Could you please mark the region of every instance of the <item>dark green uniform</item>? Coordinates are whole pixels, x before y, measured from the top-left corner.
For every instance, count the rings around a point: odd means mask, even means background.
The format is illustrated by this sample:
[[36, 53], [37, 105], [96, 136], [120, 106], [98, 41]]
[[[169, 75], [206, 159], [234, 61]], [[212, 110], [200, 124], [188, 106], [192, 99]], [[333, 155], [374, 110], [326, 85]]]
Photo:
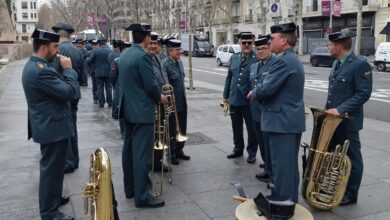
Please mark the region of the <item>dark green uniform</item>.
[[[264, 134], [261, 128], [261, 115], [262, 101], [252, 100], [251, 105], [252, 118], [254, 125], [254, 130], [258, 141], [261, 157], [265, 164], [264, 171], [269, 175], [271, 175], [271, 166], [270, 151], [269, 147], [268, 138], [265, 131]], [[263, 61], [259, 61], [251, 66], [250, 75], [251, 88], [254, 89], [261, 83], [262, 83], [265, 78], [269, 72], [268, 72], [271, 65], [277, 58], [273, 55], [267, 59]]]
[[246, 56], [242, 52], [234, 54], [231, 58], [223, 94], [224, 99], [228, 99], [230, 104], [230, 108], [233, 132], [234, 147], [233, 152], [237, 152], [242, 155], [244, 149], [243, 126], [243, 121], [245, 121], [248, 135], [248, 141], [247, 150], [249, 157], [256, 157], [257, 149], [257, 143], [256, 136], [253, 130], [253, 124], [250, 109], [250, 101], [246, 97], [251, 89], [249, 77], [251, 65], [257, 61], [254, 50]]
[[[163, 66], [168, 78], [169, 84], [173, 86], [175, 99], [176, 109], [178, 117], [180, 129], [182, 134], [186, 135], [187, 127], [187, 104], [184, 81], [185, 74], [182, 62], [181, 60], [175, 60], [169, 57], [168, 57], [164, 63]], [[183, 155], [183, 149], [186, 142], [176, 142], [176, 125], [175, 114], [171, 114], [170, 117], [170, 126], [169, 124], [170, 132], [169, 130], [170, 136], [170, 144], [172, 151], [172, 157], [176, 157], [178, 155]]]
[[47, 60], [33, 55], [26, 64], [23, 71], [22, 80], [23, 87], [27, 102], [28, 108], [28, 139], [32, 137], [34, 141], [41, 144], [41, 151], [42, 157], [40, 161], [39, 200], [40, 215], [43, 220], [47, 220], [52, 219], [60, 214], [59, 209], [62, 193], [65, 162], [68, 146], [69, 139], [75, 136], [75, 132], [72, 119], [72, 111], [70, 107], [69, 102], [79, 97], [79, 86], [77, 80], [77, 73], [72, 69], [65, 69], [62, 74], [58, 73], [54, 68], [50, 66]]
[[141, 206], [148, 203], [152, 200], [150, 180], [148, 174], [151, 167], [151, 163], [153, 147], [155, 114], [155, 105], [160, 103], [161, 97], [160, 90], [155, 78], [151, 56], [140, 46], [135, 43], [131, 48], [127, 49], [119, 58], [119, 85], [121, 90], [119, 100], [119, 117], [124, 117], [126, 134], [122, 156], [122, 163], [124, 175], [124, 189], [127, 198], [135, 197], [135, 202], [136, 206]]
[[298, 202], [298, 187], [299, 183], [298, 162], [298, 154], [302, 132], [305, 132], [305, 115], [303, 98], [304, 84], [304, 70], [302, 65], [292, 48], [290, 48], [279, 54], [277, 59], [270, 65], [266, 78], [253, 91], [254, 99], [262, 102], [261, 127], [263, 131], [267, 133], [271, 159], [272, 175], [272, 180], [275, 186], [276, 194], [290, 197], [294, 202]]
[[[70, 143], [70, 148], [68, 148], [67, 160], [65, 168], [66, 172], [71, 171], [78, 168], [79, 164], [78, 140], [77, 129], [77, 115], [79, 98], [71, 102], [72, 115], [74, 126], [75, 136], [71, 138]], [[65, 41], [60, 44], [59, 49], [60, 54], [71, 58], [72, 64], [72, 68], [77, 72], [78, 76], [78, 80], [80, 83], [84, 65], [84, 59], [79, 49], [74, 46], [70, 41]], [[52, 64], [55, 69], [60, 73], [64, 72], [62, 68], [60, 64], [58, 57]]]
[[358, 195], [363, 173], [363, 161], [361, 151], [361, 146], [359, 136], [359, 132], [363, 127], [363, 104], [369, 100], [372, 90], [372, 70], [370, 65], [362, 56], [357, 56], [352, 52], [346, 57], [335, 61], [332, 68], [329, 78], [329, 88], [328, 97], [325, 109], [336, 108], [340, 114], [348, 115], [349, 118], [342, 122], [335, 132], [330, 146], [334, 147], [338, 144], [342, 144], [347, 139], [349, 139], [350, 143], [347, 154], [351, 160], [352, 164], [351, 175], [350, 175], [345, 195], [349, 196], [352, 201], [357, 201]]

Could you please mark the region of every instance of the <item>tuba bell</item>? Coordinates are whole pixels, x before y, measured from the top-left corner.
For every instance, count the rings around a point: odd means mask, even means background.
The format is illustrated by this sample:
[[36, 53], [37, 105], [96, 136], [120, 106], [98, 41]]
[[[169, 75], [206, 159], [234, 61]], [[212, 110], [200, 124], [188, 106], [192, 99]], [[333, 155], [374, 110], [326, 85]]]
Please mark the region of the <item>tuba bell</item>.
[[117, 209], [117, 204], [115, 198], [111, 177], [111, 166], [109, 157], [106, 151], [102, 148], [97, 148], [94, 154], [91, 154], [89, 177], [89, 181], [83, 186], [84, 208], [85, 214], [88, 214], [88, 207], [90, 206], [90, 214], [92, 220], [119, 220]]
[[[329, 146], [333, 135], [336, 129], [342, 121], [344, 117], [334, 115], [327, 113], [322, 109], [311, 107], [311, 110], [313, 114], [314, 122], [311, 144], [312, 145], [302, 144], [305, 149], [305, 152], [303, 158], [303, 164], [304, 168], [302, 188], [302, 196], [309, 205], [320, 210], [329, 210], [339, 205], [344, 195], [350, 174], [351, 166], [351, 162], [349, 158], [346, 154], [349, 146], [349, 140], [345, 140], [344, 145], [337, 145], [332, 152], [332, 146]], [[306, 153], [306, 149], [308, 149], [308, 159], [305, 158]]]

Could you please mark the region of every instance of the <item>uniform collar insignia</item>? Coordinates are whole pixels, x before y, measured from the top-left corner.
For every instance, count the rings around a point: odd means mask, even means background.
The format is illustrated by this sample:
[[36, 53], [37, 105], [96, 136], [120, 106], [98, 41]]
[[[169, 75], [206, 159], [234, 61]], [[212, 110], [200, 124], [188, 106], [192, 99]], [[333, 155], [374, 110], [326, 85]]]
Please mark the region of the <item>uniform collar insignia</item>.
[[42, 63], [38, 63], [38, 65], [41, 69], [45, 67], [46, 66]]

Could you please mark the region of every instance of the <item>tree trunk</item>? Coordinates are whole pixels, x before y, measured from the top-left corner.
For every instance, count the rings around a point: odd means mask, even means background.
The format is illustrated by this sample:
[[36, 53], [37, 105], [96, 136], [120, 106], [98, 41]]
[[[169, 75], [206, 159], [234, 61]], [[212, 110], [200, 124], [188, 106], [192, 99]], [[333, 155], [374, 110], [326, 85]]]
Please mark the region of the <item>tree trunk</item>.
[[356, 0], [357, 6], [357, 22], [356, 35], [355, 50], [355, 54], [360, 54], [361, 44], [362, 25], [362, 0]]

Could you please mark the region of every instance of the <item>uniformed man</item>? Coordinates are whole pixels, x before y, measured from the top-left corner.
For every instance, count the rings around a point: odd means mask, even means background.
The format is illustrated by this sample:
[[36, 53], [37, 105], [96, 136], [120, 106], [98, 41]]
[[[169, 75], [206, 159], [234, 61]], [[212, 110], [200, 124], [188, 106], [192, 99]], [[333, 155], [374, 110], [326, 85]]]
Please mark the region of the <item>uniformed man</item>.
[[241, 52], [235, 54], [231, 57], [223, 94], [223, 102], [230, 104], [230, 108], [233, 133], [234, 148], [231, 154], [227, 155], [227, 158], [233, 158], [242, 157], [244, 149], [243, 129], [243, 119], [245, 122], [248, 135], [248, 141], [247, 150], [248, 154], [247, 163], [253, 163], [256, 161], [257, 145], [258, 143], [253, 128], [252, 119], [250, 109], [250, 100], [246, 98], [251, 89], [249, 80], [250, 66], [257, 61], [255, 53], [252, 49], [254, 35], [250, 32], [241, 32], [239, 35], [241, 50]]
[[76, 41], [76, 46], [80, 51], [84, 59], [83, 71], [82, 74], [80, 86], [88, 86], [87, 68], [86, 62], [85, 62], [88, 56], [88, 50], [85, 48], [83, 39], [81, 38], [77, 38]]
[[[72, 62], [72, 67], [78, 74], [78, 80], [80, 83], [84, 65], [84, 59], [81, 53], [75, 46], [71, 44], [70, 40], [70, 36], [74, 31], [73, 27], [69, 24], [63, 23], [56, 23], [52, 28], [53, 31], [60, 35], [59, 54], [66, 56], [70, 58]], [[67, 159], [66, 160], [65, 173], [71, 173], [78, 168], [79, 164], [78, 140], [77, 127], [77, 115], [79, 98], [71, 102], [72, 115], [74, 126], [74, 130], [75, 136], [71, 138], [71, 145], [68, 149]], [[59, 59], [55, 59], [52, 65], [59, 73], [63, 72]]]
[[92, 50], [93, 49], [92, 44], [92, 40], [88, 41], [89, 40], [85, 40], [85, 47], [87, 50], [88, 51]]
[[92, 85], [92, 92], [94, 103], [94, 104], [98, 104], [98, 98], [97, 81], [95, 75], [95, 69], [96, 61], [91, 61], [91, 59], [92, 55], [97, 48], [99, 48], [98, 40], [94, 39], [96, 40], [92, 40], [91, 43], [92, 50], [89, 50], [88, 52], [88, 56], [86, 60], [87, 65], [88, 67], [88, 71], [91, 77]]
[[41, 154], [40, 167], [39, 190], [39, 206], [41, 219], [46, 220], [58, 219], [59, 220], [70, 220], [74, 217], [66, 216], [57, 209], [68, 202], [70, 198], [63, 198], [62, 195], [65, 161], [69, 143], [69, 139], [75, 135], [72, 120], [72, 111], [70, 107], [69, 102], [80, 97], [79, 86], [77, 82], [77, 74], [72, 68], [71, 60], [68, 57], [60, 56], [60, 64], [63, 70], [62, 74], [58, 73], [50, 64], [56, 57], [58, 50], [60, 36], [54, 33], [41, 30], [35, 30], [32, 35], [33, 41], [33, 49], [34, 53], [30, 58], [26, 64], [23, 71], [22, 80], [23, 87], [28, 107], [28, 139], [33, 138], [34, 142], [40, 143]]
[[297, 42], [296, 25], [292, 23], [274, 25], [271, 28], [271, 38], [270, 49], [278, 58], [270, 66], [266, 77], [253, 91], [253, 100], [262, 101], [261, 124], [261, 129], [267, 133], [272, 165], [272, 181], [275, 186], [275, 194], [290, 197], [294, 202], [298, 203], [298, 188], [299, 182], [298, 159], [298, 154], [302, 132], [305, 132], [305, 115], [303, 98], [304, 84], [304, 71], [302, 63], [300, 62], [293, 49]]
[[[110, 64], [107, 59], [108, 56], [111, 51], [106, 43], [106, 39], [101, 36], [98, 40], [99, 44], [99, 48], [93, 51], [91, 56], [90, 61], [95, 63], [95, 74], [97, 86], [97, 90], [99, 106], [101, 108], [103, 108], [105, 103], [107, 103], [109, 108], [113, 107], [112, 106], [112, 86], [110, 82]], [[104, 92], [105, 89], [105, 94]]]
[[[120, 50], [120, 46], [122, 46], [122, 41], [120, 40], [112, 40], [113, 49], [109, 54], [107, 58], [108, 62], [110, 65], [110, 79], [112, 87], [114, 90], [114, 95], [115, 93], [117, 88], [116, 87], [116, 83], [117, 77], [113, 77], [117, 70], [117, 66], [118, 65], [114, 64], [114, 60], [120, 56], [121, 54]], [[112, 105], [112, 118], [117, 119], [118, 119], [117, 111], [117, 107], [114, 103], [114, 105]], [[113, 102], [115, 103], [115, 94]]]
[[[147, 51], [152, 57], [154, 72], [157, 81], [161, 92], [164, 85], [169, 84], [167, 74], [162, 66], [162, 62], [159, 56], [159, 55], [161, 51], [161, 47], [158, 46], [159, 38], [158, 33], [154, 32], [151, 32], [151, 40], [147, 48], [146, 49]], [[162, 154], [165, 153], [161, 150], [154, 150], [154, 171], [161, 171], [162, 166], [164, 166], [164, 171], [168, 171], [167, 167], [163, 165], [162, 160]], [[164, 105], [160, 103], [161, 114], [161, 118], [163, 118], [165, 113], [164, 112]], [[154, 136], [158, 136], [157, 132]]]
[[[118, 99], [120, 92], [119, 73], [119, 57], [115, 58], [113, 62], [112, 67], [114, 70], [112, 70], [112, 80], [110, 81], [114, 82], [113, 88], [114, 87], [115, 88], [114, 93], [113, 106], [115, 106], [114, 119], [119, 119], [119, 122], [120, 132], [123, 139], [125, 138], [125, 128], [124, 121], [123, 117], [119, 118], [119, 103]], [[119, 47], [121, 53], [122, 53], [131, 46], [131, 44], [126, 42], [121, 42], [120, 46]]]
[[[173, 86], [174, 92], [176, 109], [179, 122], [180, 131], [181, 131], [183, 135], [186, 135], [187, 127], [187, 104], [185, 90], [184, 80], [185, 74], [182, 62], [180, 59], [181, 47], [181, 41], [173, 39], [168, 41], [167, 46], [168, 57], [164, 63], [163, 67], [167, 73], [169, 84]], [[190, 156], [186, 155], [183, 150], [185, 142], [176, 142], [176, 121], [175, 114], [171, 114], [170, 117], [169, 131], [170, 135], [171, 157], [171, 163], [176, 165], [179, 164], [178, 159], [186, 160], [190, 160]]]
[[126, 30], [132, 31], [132, 35], [134, 43], [131, 48], [125, 51], [119, 58], [119, 81], [121, 91], [119, 101], [119, 116], [124, 118], [126, 135], [122, 155], [122, 163], [124, 175], [124, 189], [126, 198], [135, 198], [135, 203], [136, 207], [147, 207], [152, 208], [164, 206], [165, 202], [151, 194], [151, 184], [148, 173], [151, 167], [151, 163], [153, 147], [155, 114], [155, 106], [161, 102], [167, 103], [167, 98], [161, 94], [158, 84], [155, 78], [151, 56], [144, 50], [150, 43], [151, 26], [147, 24], [131, 24]]
[[[265, 165], [264, 168], [264, 172], [260, 173], [255, 176], [258, 180], [266, 182], [270, 182], [271, 174], [271, 167], [270, 152], [268, 140], [266, 133], [262, 131], [261, 126], [261, 102], [253, 100], [252, 95], [253, 91], [250, 91], [247, 98], [251, 99], [251, 105], [252, 117], [254, 128], [255, 133], [258, 141], [261, 157]], [[270, 50], [269, 40], [271, 35], [267, 35], [259, 38], [255, 40], [256, 51], [256, 55], [259, 59], [259, 61], [251, 65], [250, 75], [251, 89], [253, 90], [258, 84], [262, 83], [265, 78], [269, 72], [269, 68], [276, 58]]]
[[329, 89], [326, 107], [328, 113], [339, 115], [344, 115], [349, 118], [344, 120], [335, 132], [330, 146], [334, 147], [338, 144], [343, 144], [346, 139], [350, 140], [350, 144], [347, 153], [352, 163], [352, 167], [346, 190], [345, 195], [340, 205], [356, 204], [358, 197], [358, 193], [362, 179], [363, 169], [363, 161], [361, 151], [361, 146], [359, 136], [359, 132], [363, 127], [363, 106], [365, 102], [369, 100], [372, 90], [372, 70], [370, 65], [363, 57], [355, 55], [351, 50], [352, 42], [351, 38], [357, 36], [350, 29], [342, 29], [341, 31], [329, 35], [329, 47], [331, 55], [337, 59], [333, 64], [329, 79]]

